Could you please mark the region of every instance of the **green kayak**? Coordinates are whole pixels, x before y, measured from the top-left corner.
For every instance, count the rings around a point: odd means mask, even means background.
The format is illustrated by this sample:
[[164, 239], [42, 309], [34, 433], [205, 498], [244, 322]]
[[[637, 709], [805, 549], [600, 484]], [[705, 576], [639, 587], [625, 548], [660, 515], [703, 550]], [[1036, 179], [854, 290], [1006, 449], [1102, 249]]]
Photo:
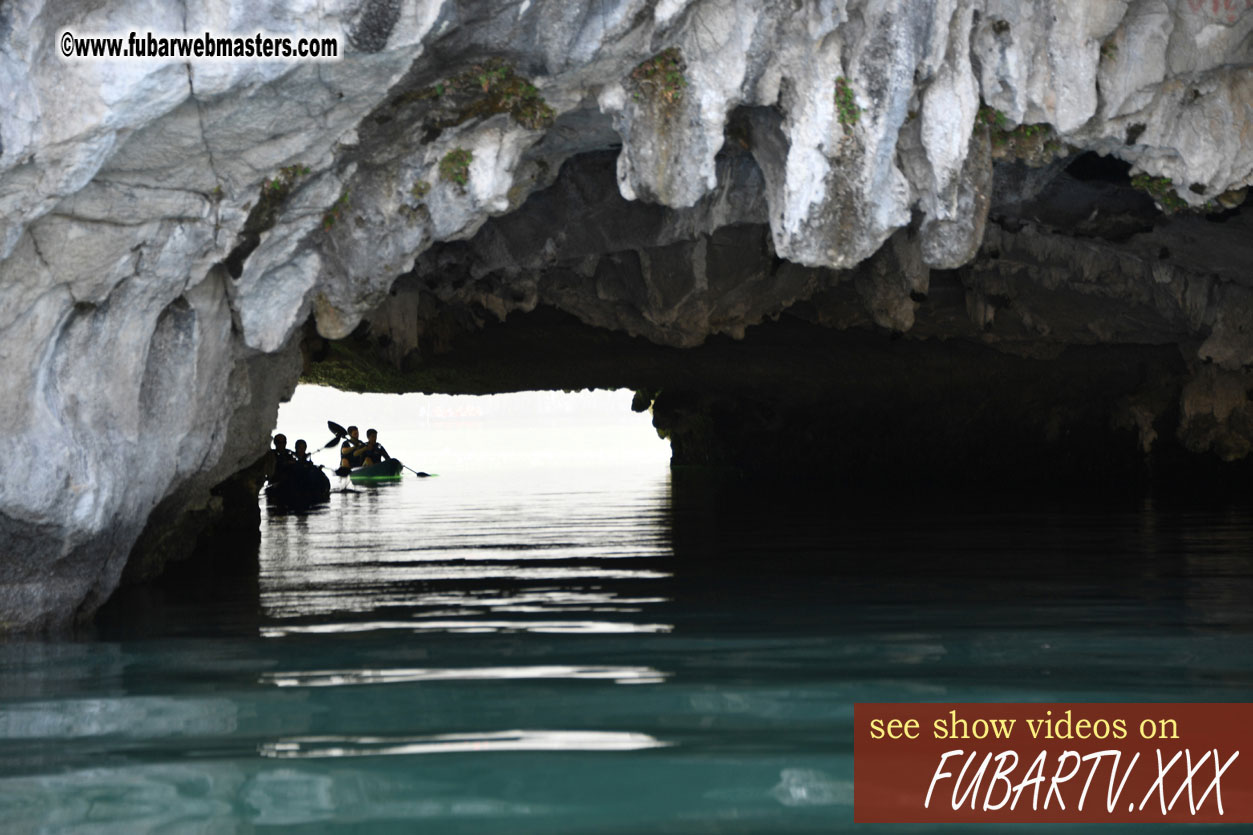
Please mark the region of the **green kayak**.
[[349, 472], [348, 476], [354, 483], [401, 480], [403, 474], [403, 465], [396, 459], [391, 459], [373, 465], [356, 468]]

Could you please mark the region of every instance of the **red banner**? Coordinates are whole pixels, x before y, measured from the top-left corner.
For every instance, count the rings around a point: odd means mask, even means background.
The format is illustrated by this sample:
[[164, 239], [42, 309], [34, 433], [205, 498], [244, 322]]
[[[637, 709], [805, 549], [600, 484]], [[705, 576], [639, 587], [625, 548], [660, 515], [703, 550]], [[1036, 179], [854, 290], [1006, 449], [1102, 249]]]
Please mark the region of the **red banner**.
[[856, 822], [1253, 822], [1253, 704], [1149, 704], [1137, 703], [1003, 704], [878, 703], [854, 705], [854, 818]]

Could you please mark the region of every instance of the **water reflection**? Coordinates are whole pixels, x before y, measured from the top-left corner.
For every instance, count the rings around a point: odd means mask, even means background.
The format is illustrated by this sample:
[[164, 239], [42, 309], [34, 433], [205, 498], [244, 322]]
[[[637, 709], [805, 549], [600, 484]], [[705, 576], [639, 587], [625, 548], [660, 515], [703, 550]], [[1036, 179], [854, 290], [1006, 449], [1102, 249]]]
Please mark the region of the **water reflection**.
[[821, 806], [836, 805], [853, 806], [853, 782], [846, 780], [837, 780], [824, 772], [810, 769], [788, 768], [781, 771], [779, 784], [771, 790], [771, 795], [780, 803], [786, 806]]
[[398, 630], [462, 634], [503, 632], [591, 634], [665, 633], [673, 626], [648, 614], [671, 600], [664, 583], [672, 579], [668, 473], [652, 469], [606, 473], [580, 491], [536, 485], [533, 472], [496, 473], [492, 479], [448, 477], [391, 483], [333, 496], [329, 507], [301, 516], [270, 517], [263, 533], [260, 575], [263, 637]]
[[262, 628], [262, 637], [273, 638], [296, 635], [366, 632], [386, 630], [439, 631], [464, 634], [503, 633], [515, 632], [559, 634], [599, 634], [660, 633], [669, 632], [674, 628], [671, 624], [610, 621], [584, 621], [570, 620], [548, 621], [498, 621], [468, 619], [464, 620], [358, 621], [323, 623], [300, 626], [273, 626]]
[[407, 669], [290, 671], [264, 674], [259, 681], [281, 687], [311, 687], [434, 681], [555, 679], [610, 680], [620, 684], [661, 683], [668, 675], [651, 667], [623, 667], [601, 666], [537, 665], [533, 666]]
[[540, 730], [512, 730], [484, 733], [442, 734], [419, 737], [329, 736], [290, 738], [262, 745], [259, 749], [260, 756], [286, 759], [464, 753], [482, 753], [513, 751], [633, 751], [664, 747], [670, 744], [643, 733], [588, 731]]

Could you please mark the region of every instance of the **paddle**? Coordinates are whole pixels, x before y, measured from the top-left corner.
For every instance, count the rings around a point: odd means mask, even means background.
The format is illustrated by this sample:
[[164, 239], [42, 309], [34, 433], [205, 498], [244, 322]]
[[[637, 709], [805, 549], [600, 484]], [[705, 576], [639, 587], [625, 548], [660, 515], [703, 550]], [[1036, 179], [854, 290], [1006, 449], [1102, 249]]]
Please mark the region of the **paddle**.
[[438, 474], [431, 474], [424, 472], [417, 471], [412, 468], [407, 466], [402, 463], [398, 462], [405, 469], [415, 474], [415, 476], [422, 477], [422, 478], [431, 477]]
[[337, 423], [327, 420], [328, 428], [336, 435], [331, 440], [324, 445], [323, 449], [328, 449], [332, 447], [348, 434], [346, 429]]

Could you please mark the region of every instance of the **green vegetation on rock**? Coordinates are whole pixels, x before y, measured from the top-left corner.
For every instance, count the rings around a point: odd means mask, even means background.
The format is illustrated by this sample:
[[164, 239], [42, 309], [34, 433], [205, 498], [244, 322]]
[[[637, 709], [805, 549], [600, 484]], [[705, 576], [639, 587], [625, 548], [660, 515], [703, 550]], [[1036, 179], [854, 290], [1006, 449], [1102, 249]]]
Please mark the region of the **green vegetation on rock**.
[[349, 199], [349, 195], [346, 190], [331, 206], [323, 216], [322, 221], [322, 228], [329, 231], [341, 218], [347, 208]]
[[302, 382], [328, 386], [344, 391], [365, 392], [401, 392], [418, 390], [406, 384], [406, 376], [380, 361], [371, 351], [368, 343], [351, 338], [340, 341], [328, 342], [326, 357], [308, 366], [301, 378]]
[[[1149, 195], [1166, 215], [1181, 212], [1212, 213], [1235, 208], [1242, 204], [1247, 194], [1247, 189], [1234, 189], [1222, 193], [1200, 205], [1191, 204], [1179, 196], [1172, 179], [1167, 177], [1152, 177], [1147, 174], [1141, 173], [1131, 178], [1131, 185]], [[1206, 192], [1204, 184], [1194, 183], [1188, 189], [1194, 193], [1202, 195]]]
[[862, 111], [856, 102], [854, 93], [846, 78], [841, 76], [836, 78], [834, 89], [834, 98], [840, 124], [846, 127], [850, 127], [858, 122]]
[[1146, 174], [1140, 174], [1131, 178], [1131, 185], [1149, 194], [1165, 213], [1169, 214], [1188, 209], [1190, 205], [1176, 193], [1172, 179], [1165, 177], [1151, 177]]
[[687, 82], [684, 72], [686, 67], [679, 48], [671, 47], [657, 54], [636, 66], [630, 74], [630, 81], [633, 87], [633, 98], [637, 101], [654, 101], [666, 108], [672, 108], [682, 101]]
[[1044, 123], [1022, 124], [1012, 128], [1007, 127], [1008, 119], [1004, 113], [983, 103], [979, 108], [976, 118], [976, 127], [982, 125], [988, 127], [993, 160], [1020, 160], [1033, 167], [1044, 165], [1065, 153], [1065, 146], [1057, 137], [1051, 126]]
[[441, 160], [439, 166], [439, 173], [442, 180], [454, 183], [463, 190], [469, 179], [469, 168], [473, 155], [470, 150], [458, 147], [448, 152]]
[[513, 66], [496, 58], [470, 69], [452, 81], [463, 88], [469, 83], [475, 83], [484, 95], [487, 109], [491, 112], [507, 112], [520, 124], [532, 130], [540, 130], [552, 124], [555, 113], [540, 95], [537, 88], [526, 79], [516, 74]]
[[412, 101], [436, 101], [442, 111], [434, 121], [434, 126], [440, 129], [463, 123], [473, 118], [506, 113], [523, 126], [532, 130], [543, 130], [552, 124], [555, 114], [532, 82], [517, 73], [511, 64], [501, 59], [494, 58], [472, 66], [464, 72], [428, 87], [402, 95], [396, 101], [397, 105]]
[[983, 124], [995, 130], [1004, 131], [1006, 128], [1007, 118], [1004, 113], [985, 104], [981, 104], [978, 110], [976, 120], [976, 124]]
[[276, 222], [280, 209], [285, 202], [298, 179], [310, 173], [309, 166], [298, 163], [280, 168], [276, 176], [262, 181], [258, 202], [251, 210], [245, 222], [244, 233], [257, 233], [271, 229]]
[[310, 168], [302, 164], [293, 164], [279, 169], [278, 175], [274, 178], [263, 181], [263, 188], [273, 191], [281, 191], [287, 193], [298, 178], [310, 174]]

